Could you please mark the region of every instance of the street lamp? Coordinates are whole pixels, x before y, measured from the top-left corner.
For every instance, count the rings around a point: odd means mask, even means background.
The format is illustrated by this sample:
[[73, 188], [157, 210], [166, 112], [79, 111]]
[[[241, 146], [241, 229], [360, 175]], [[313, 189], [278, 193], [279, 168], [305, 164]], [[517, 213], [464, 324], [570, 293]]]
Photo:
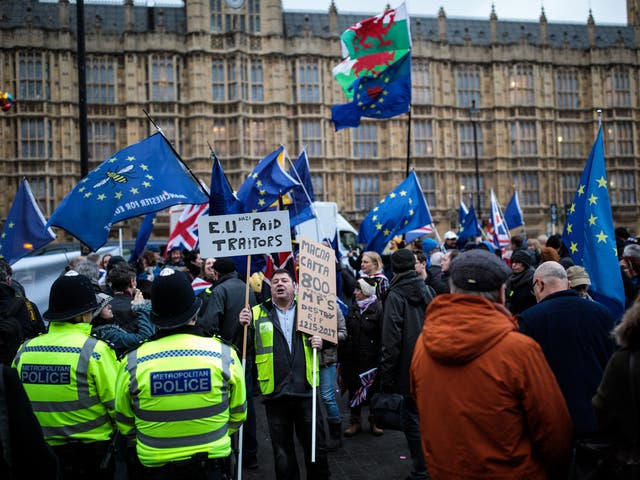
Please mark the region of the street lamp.
[[471, 120], [473, 132], [474, 149], [475, 171], [476, 188], [477, 200], [477, 208], [476, 212], [478, 218], [482, 218], [481, 215], [481, 211], [482, 207], [481, 202], [480, 185], [479, 166], [478, 153], [477, 136], [477, 132], [476, 117], [479, 116], [480, 110], [476, 108], [476, 103], [475, 99], [472, 99], [472, 104], [469, 110], [469, 115]]

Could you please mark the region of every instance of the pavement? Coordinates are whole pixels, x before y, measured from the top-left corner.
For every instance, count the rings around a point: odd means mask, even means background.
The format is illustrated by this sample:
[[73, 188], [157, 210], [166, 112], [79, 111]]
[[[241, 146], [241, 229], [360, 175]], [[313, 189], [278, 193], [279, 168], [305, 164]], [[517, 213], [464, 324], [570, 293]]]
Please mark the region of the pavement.
[[[343, 446], [337, 452], [328, 452], [328, 457], [332, 480], [386, 480], [405, 479], [409, 476], [411, 469], [411, 459], [403, 432], [386, 430], [382, 436], [377, 437], [372, 435], [369, 431], [367, 419], [367, 408], [363, 407], [363, 431], [352, 438], [343, 438]], [[264, 406], [261, 399], [256, 396], [255, 401], [257, 418], [258, 456], [259, 468], [255, 470], [243, 469], [242, 478], [248, 480], [266, 480], [275, 479], [274, 462]], [[346, 403], [346, 395], [338, 399], [343, 419], [343, 430], [348, 427], [349, 415]], [[302, 449], [297, 445], [296, 452], [302, 479], [306, 478]]]

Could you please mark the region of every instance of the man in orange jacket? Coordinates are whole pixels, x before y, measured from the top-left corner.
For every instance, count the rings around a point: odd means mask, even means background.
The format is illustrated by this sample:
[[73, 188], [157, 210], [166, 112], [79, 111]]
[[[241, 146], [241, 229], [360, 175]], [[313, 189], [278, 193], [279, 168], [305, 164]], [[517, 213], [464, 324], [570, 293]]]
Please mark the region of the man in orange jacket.
[[510, 272], [506, 265], [494, 255], [479, 249], [462, 253], [451, 263], [451, 293], [438, 296], [429, 306], [423, 330], [416, 343], [411, 366], [411, 390], [418, 407], [423, 450], [431, 480], [518, 478], [533, 480], [566, 477], [571, 448], [572, 424], [564, 399], [553, 374], [536, 342], [518, 332], [516, 324], [504, 306], [504, 283]]

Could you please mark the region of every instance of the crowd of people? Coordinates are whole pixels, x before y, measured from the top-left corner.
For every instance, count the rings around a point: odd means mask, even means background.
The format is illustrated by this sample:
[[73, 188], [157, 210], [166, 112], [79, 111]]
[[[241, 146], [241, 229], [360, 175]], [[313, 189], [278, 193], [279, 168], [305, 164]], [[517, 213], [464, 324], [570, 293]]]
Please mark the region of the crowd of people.
[[[76, 479], [92, 477], [101, 479], [230, 478], [236, 468], [259, 468], [255, 399], [263, 400], [277, 479], [300, 479], [295, 440], [301, 444], [308, 479], [330, 478], [328, 456], [358, 434], [385, 435], [371, 408], [371, 398], [378, 391], [402, 396], [401, 425], [411, 457], [411, 479], [510, 478], [569, 478], [576, 444], [597, 436], [624, 450], [639, 448], [635, 386], [640, 385], [634, 364], [640, 341], [640, 247], [625, 229], [616, 229], [627, 310], [621, 320], [591, 297], [589, 272], [573, 263], [558, 235], [527, 240], [515, 235], [505, 253], [480, 240], [460, 245], [455, 231], [446, 232], [442, 245], [429, 238], [406, 244], [396, 237], [382, 255], [372, 251], [357, 252], [337, 261], [337, 344], [297, 331], [297, 275], [294, 256], [267, 278], [262, 271], [244, 279], [231, 258], [201, 258], [199, 252], [172, 248], [163, 255], [153, 244], [131, 265], [122, 256], [92, 254], [74, 259], [51, 287], [48, 309], [42, 315], [13, 278], [10, 266], [0, 259], [0, 357], [1, 476]], [[342, 419], [339, 394], [343, 394], [349, 417]], [[318, 396], [318, 407], [313, 415], [314, 391]], [[242, 443], [237, 432], [243, 424]], [[28, 461], [36, 453], [39, 462]]]

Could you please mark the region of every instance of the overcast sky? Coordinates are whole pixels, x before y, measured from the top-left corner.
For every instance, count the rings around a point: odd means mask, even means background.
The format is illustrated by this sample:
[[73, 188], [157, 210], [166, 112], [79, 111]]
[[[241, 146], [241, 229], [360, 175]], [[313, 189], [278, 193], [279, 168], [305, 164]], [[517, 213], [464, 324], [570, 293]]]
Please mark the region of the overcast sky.
[[[541, 2], [540, 0], [406, 0], [409, 14], [419, 15], [436, 16], [441, 5], [448, 17], [468, 17], [484, 19], [488, 19], [491, 11], [491, 6], [493, 2], [499, 19], [515, 19], [538, 20], [543, 5], [548, 22], [561, 22], [586, 23], [591, 8], [596, 24], [626, 24], [626, 0], [549, 0]], [[388, 3], [394, 8], [402, 2], [396, 0], [334, 0], [339, 12], [357, 12], [380, 13]], [[316, 10], [327, 11], [331, 0], [283, 0], [283, 5], [286, 10]]]

